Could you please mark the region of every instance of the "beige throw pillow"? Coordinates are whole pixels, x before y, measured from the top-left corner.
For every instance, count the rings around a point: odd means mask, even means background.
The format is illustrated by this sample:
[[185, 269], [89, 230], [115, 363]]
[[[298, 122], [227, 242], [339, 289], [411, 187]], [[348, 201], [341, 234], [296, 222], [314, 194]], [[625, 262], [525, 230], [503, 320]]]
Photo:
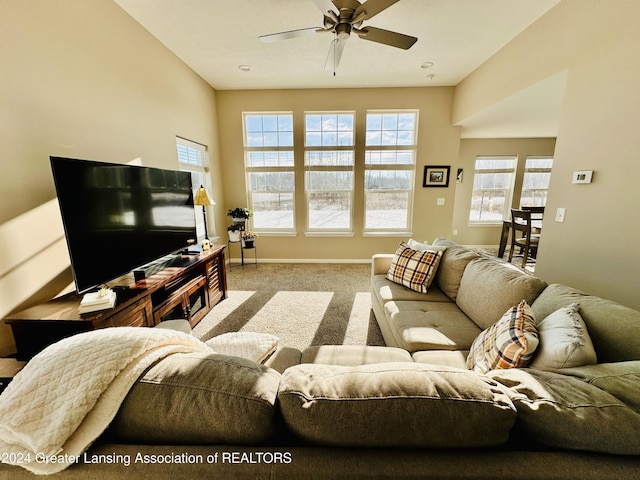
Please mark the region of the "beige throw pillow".
[[495, 369], [502, 369], [523, 367], [528, 364], [538, 345], [538, 335], [535, 320], [531, 309], [524, 299], [520, 304], [510, 309], [494, 324], [485, 330], [474, 340], [467, 358], [467, 368], [482, 373]]
[[578, 311], [580, 306], [576, 303], [572, 303], [566, 307], [560, 308], [539, 323], [538, 329], [540, 344], [532, 361], [529, 366], [537, 369], [548, 370], [575, 367], [597, 363], [597, 356], [590, 338], [585, 324]]

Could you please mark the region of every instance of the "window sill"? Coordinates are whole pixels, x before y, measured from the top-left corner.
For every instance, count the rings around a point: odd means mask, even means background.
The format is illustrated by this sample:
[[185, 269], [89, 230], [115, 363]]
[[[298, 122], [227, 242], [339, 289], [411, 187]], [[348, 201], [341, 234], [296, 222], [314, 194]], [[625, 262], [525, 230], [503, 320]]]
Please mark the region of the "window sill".
[[413, 236], [413, 232], [409, 231], [380, 231], [378, 232], [368, 231], [363, 233], [363, 237], [409, 237]]
[[307, 237], [352, 237], [356, 234], [353, 232], [328, 231], [326, 232], [312, 231], [308, 231], [303, 234]]

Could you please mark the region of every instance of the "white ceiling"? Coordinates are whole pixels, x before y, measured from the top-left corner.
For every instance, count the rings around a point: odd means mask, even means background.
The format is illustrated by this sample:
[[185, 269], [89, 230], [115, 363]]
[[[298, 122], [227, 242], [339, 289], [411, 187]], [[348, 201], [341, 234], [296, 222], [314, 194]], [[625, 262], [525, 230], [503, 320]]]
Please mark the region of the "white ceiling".
[[[113, 0], [217, 90], [382, 87], [454, 86], [555, 5], [560, 0], [401, 0], [363, 24], [418, 37], [418, 41], [408, 51], [364, 40], [352, 34], [348, 41], [340, 64], [335, 73], [324, 68], [333, 34], [325, 33], [266, 44], [257, 40], [260, 35], [322, 25], [322, 14], [312, 0]], [[555, 136], [563, 86], [558, 81], [531, 88], [535, 91], [522, 93], [463, 124], [463, 137]], [[251, 72], [239, 70], [240, 65], [251, 65]], [[518, 113], [519, 122], [513, 123], [514, 108]], [[431, 68], [419, 67], [426, 62], [434, 62]]]

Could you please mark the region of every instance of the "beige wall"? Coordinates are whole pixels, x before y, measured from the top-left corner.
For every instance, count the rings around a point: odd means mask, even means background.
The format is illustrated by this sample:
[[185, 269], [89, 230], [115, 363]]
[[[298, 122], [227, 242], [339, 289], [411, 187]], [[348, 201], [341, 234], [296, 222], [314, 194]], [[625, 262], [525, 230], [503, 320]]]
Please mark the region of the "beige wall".
[[[2, 1], [0, 20], [0, 163], [0, 188], [2, 203], [0, 210], [0, 318], [18, 308], [51, 297], [71, 282], [69, 263], [49, 162], [50, 155], [124, 163], [139, 157], [143, 164], [167, 168], [177, 168], [175, 137], [179, 135], [210, 146], [215, 198], [221, 198], [214, 90], [110, 0], [78, 0], [48, 1], [26, 0], [22, 1]], [[13, 341], [8, 327], [0, 326], [0, 356], [11, 350]], [[216, 212], [222, 223], [224, 229], [224, 215]]]
[[463, 168], [463, 182], [456, 185], [452, 230], [457, 231], [457, 236], [452, 237], [456, 242], [467, 245], [498, 245], [501, 232], [501, 226], [469, 226], [469, 210], [473, 187], [473, 176], [476, 157], [480, 155], [515, 155], [518, 159], [512, 207], [518, 208], [525, 163], [527, 156], [544, 155], [554, 156], [555, 139], [549, 138], [528, 138], [524, 139], [462, 139], [460, 145], [459, 168]]
[[[640, 2], [633, 0], [564, 0], [460, 84], [456, 90], [454, 121], [460, 121], [481, 111], [487, 106], [559, 70], [567, 69], [567, 82], [555, 152], [555, 160], [536, 271], [546, 281], [563, 283], [640, 309], [640, 256], [637, 250], [640, 240], [637, 208], [640, 202], [638, 149], [640, 141], [640, 96], [637, 85], [640, 74]], [[593, 183], [588, 185], [572, 185], [571, 172], [584, 169], [595, 170]], [[554, 222], [556, 209], [566, 208], [565, 223]]]
[[[419, 239], [431, 239], [436, 236], [450, 236], [455, 186], [454, 178], [448, 188], [422, 188], [422, 174], [424, 165], [451, 165], [453, 173], [457, 167], [460, 129], [450, 125], [453, 88], [351, 89], [267, 91], [217, 91], [217, 96], [221, 153], [225, 190], [224, 205], [226, 209], [247, 205], [244, 171], [242, 127], [242, 111], [292, 111], [297, 131], [303, 132], [304, 111], [333, 110], [356, 111], [356, 142], [363, 137], [366, 109], [419, 109], [418, 147], [413, 216], [413, 235]], [[304, 235], [306, 221], [303, 177], [299, 168], [296, 177], [296, 213], [297, 235], [292, 237], [261, 235], [258, 241], [260, 259], [339, 259], [366, 260], [374, 253], [393, 251], [400, 240], [408, 237], [366, 237], [362, 235], [363, 187], [363, 154], [361, 148], [356, 150], [356, 162], [354, 220], [355, 235], [351, 237], [313, 237]], [[301, 166], [303, 155], [303, 139], [299, 132], [295, 139], [296, 164]], [[445, 198], [445, 206], [436, 206], [437, 197]], [[231, 255], [236, 258], [239, 252], [232, 250]]]

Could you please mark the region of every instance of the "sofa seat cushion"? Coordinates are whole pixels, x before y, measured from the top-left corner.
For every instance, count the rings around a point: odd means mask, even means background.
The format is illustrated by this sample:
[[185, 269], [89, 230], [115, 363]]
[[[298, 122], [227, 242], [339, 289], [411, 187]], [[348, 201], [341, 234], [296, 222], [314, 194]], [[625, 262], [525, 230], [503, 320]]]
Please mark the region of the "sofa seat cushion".
[[301, 363], [309, 363], [333, 365], [355, 366], [369, 364], [395, 362], [411, 362], [412, 358], [408, 351], [400, 348], [380, 346], [340, 345], [324, 345], [309, 347], [302, 352]]
[[415, 448], [482, 447], [499, 445], [507, 440], [516, 415], [512, 404], [500, 386], [492, 380], [465, 370], [414, 363], [386, 363], [354, 367], [331, 365], [303, 364], [288, 369], [282, 376], [278, 397], [284, 421], [291, 431], [304, 440], [320, 445], [355, 447], [404, 447]]
[[451, 303], [451, 301], [437, 286], [433, 285], [426, 294], [416, 292], [403, 286], [386, 279], [386, 275], [375, 275], [371, 277], [372, 293], [381, 305], [384, 305], [387, 301], [400, 300], [427, 301], [434, 302], [442, 302]]
[[385, 315], [396, 336], [398, 346], [412, 352], [423, 350], [460, 350], [469, 349], [474, 340], [481, 332], [480, 328], [476, 325], [452, 303], [436, 302], [392, 301], [385, 304]]
[[578, 290], [559, 284], [552, 284], [545, 289], [531, 306], [537, 318], [541, 319], [546, 317], [558, 309], [574, 302], [580, 304], [580, 314], [586, 325], [598, 359], [600, 363], [640, 360], [640, 342], [630, 340], [640, 338], [640, 312], [608, 300], [586, 294]]
[[[508, 388], [508, 394], [516, 406], [517, 412], [516, 432], [534, 441], [554, 447], [626, 455], [640, 455], [640, 415], [621, 400], [601, 389], [577, 378], [556, 373], [530, 369], [493, 370], [487, 374]], [[628, 380], [627, 387], [637, 391], [640, 386], [637, 378]]]
[[543, 280], [524, 273], [515, 266], [484, 257], [470, 261], [467, 266], [462, 277], [456, 303], [475, 323], [484, 330], [496, 322], [506, 310], [517, 304], [523, 299], [530, 305], [547, 285]]
[[466, 361], [468, 354], [468, 350], [451, 351], [443, 350], [432, 350], [428, 351], [418, 351], [413, 353], [412, 357], [415, 362], [436, 365], [448, 366], [457, 368], [466, 369]]
[[214, 354], [194, 353], [171, 355], [149, 369], [130, 390], [111, 426], [111, 431], [119, 441], [146, 444], [188, 445], [193, 444], [247, 444], [264, 443], [273, 437], [277, 431], [276, 398], [281, 375], [274, 370], [249, 360], [238, 357]]

